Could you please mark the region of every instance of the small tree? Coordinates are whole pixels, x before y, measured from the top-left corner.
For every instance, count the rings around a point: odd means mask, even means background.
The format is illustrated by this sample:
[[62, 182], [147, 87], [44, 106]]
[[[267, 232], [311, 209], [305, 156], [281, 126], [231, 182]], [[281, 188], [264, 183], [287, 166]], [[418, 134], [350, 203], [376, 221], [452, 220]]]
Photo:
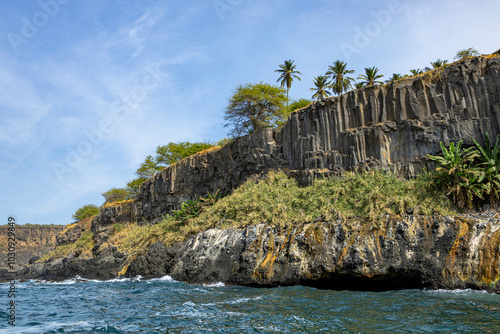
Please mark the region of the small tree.
[[127, 200], [130, 199], [130, 194], [126, 188], [112, 188], [107, 191], [103, 193], [102, 194], [105, 200], [105, 204], [110, 203]]
[[393, 73], [393, 76], [389, 79], [384, 82], [389, 83], [395, 81], [400, 80], [404, 78], [401, 74], [395, 73]]
[[468, 58], [479, 56], [479, 52], [475, 49], [472, 47], [470, 47], [470, 48], [458, 51], [455, 56], [454, 59], [458, 60], [462, 60]]
[[235, 92], [229, 101], [229, 104], [226, 110], [224, 119], [229, 122], [223, 126], [231, 128], [230, 135], [236, 137], [250, 133], [256, 130], [270, 126], [282, 117], [283, 108], [287, 98], [284, 89], [265, 83], [261, 82], [257, 84], [248, 83], [244, 85], [238, 85]]
[[326, 78], [332, 77], [331, 88], [333, 92], [339, 95], [347, 91], [352, 88], [352, 84], [353, 78], [348, 76], [348, 74], [352, 74], [356, 71], [352, 70], [347, 70], [347, 63], [338, 60], [334, 62], [333, 66], [329, 66], [328, 70], [326, 73]]
[[279, 65], [280, 69], [274, 71], [282, 74], [280, 76], [276, 82], [280, 82], [282, 89], [286, 86], [287, 90], [286, 101], [288, 107], [289, 100], [289, 91], [293, 82], [294, 78], [300, 80], [301, 82], [301, 78], [297, 75], [302, 73], [295, 70], [297, 65], [294, 65], [294, 61], [290, 59], [291, 60], [285, 60], [283, 64]]
[[138, 197], [140, 193], [140, 189], [142, 185], [143, 182], [147, 179], [143, 177], [138, 177], [128, 182], [126, 188], [130, 199], [134, 199]]
[[141, 178], [147, 179], [148, 178], [160, 171], [165, 167], [161, 165], [160, 165], [154, 156], [148, 155], [145, 160], [136, 171], [136, 174]]
[[156, 147], [156, 156], [148, 155], [145, 160], [136, 171], [137, 175], [144, 180], [152, 176], [170, 165], [175, 163], [189, 156], [214, 146], [210, 143], [206, 142], [189, 143], [191, 142], [181, 142], [175, 143], [171, 142], [166, 145]]
[[197, 143], [184, 142], [172, 143], [162, 146], [158, 146], [156, 150], [156, 162], [164, 168], [181, 160], [189, 156], [212, 147], [214, 146], [210, 143], [206, 142], [195, 142]]
[[424, 73], [424, 71], [420, 69], [411, 69], [410, 72], [412, 75], [413, 76], [414, 76]]
[[76, 221], [80, 221], [86, 218], [91, 217], [98, 214], [100, 211], [99, 209], [96, 205], [90, 204], [83, 206], [77, 210], [76, 211], [72, 216], [72, 218]]

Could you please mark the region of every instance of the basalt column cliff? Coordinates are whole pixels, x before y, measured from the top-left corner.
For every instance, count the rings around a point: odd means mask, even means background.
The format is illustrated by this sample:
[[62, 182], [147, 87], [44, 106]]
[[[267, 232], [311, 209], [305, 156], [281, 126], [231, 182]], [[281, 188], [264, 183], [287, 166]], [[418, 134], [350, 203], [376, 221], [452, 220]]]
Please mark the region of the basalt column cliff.
[[248, 178], [261, 176], [271, 169], [282, 168], [305, 184], [310, 184], [315, 177], [322, 174], [340, 174], [346, 170], [373, 168], [389, 169], [410, 177], [429, 163], [424, 157], [428, 154], [436, 154], [440, 151], [439, 143], [463, 140], [467, 144], [472, 144], [472, 137], [481, 141], [486, 131], [493, 137], [500, 133], [500, 55], [495, 54], [465, 60], [424, 74], [383, 85], [354, 90], [342, 95], [314, 103], [310, 106], [293, 113], [283, 128], [262, 130], [241, 138], [219, 150], [191, 156], [159, 173], [144, 183], [138, 200], [123, 206], [110, 208], [94, 219], [93, 230], [98, 233], [104, 227], [117, 221], [156, 221], [194, 195], [202, 195], [220, 189], [228, 193]]
[[229, 193], [249, 178], [260, 178], [272, 169], [282, 169], [305, 185], [311, 184], [315, 177], [342, 173], [348, 170], [375, 168], [394, 171], [405, 176], [413, 176], [425, 167], [434, 168], [424, 156], [440, 152], [439, 142], [463, 141], [467, 145], [472, 145], [472, 137], [482, 142], [486, 131], [492, 137], [500, 134], [500, 56], [498, 52], [492, 55], [471, 58], [416, 76], [383, 85], [354, 90], [340, 96], [320, 101], [293, 113], [282, 128], [257, 131], [219, 149], [191, 156], [165, 169], [143, 183], [138, 199], [106, 207], [92, 221], [95, 244], [92, 259], [75, 260], [74, 256], [33, 265], [25, 270], [25, 277], [66, 278], [78, 275], [91, 278], [105, 278], [123, 274], [148, 276], [172, 275], [175, 279], [191, 282], [223, 281], [227, 283], [261, 286], [272, 286], [286, 284], [305, 284], [335, 288], [364, 288], [382, 289], [400, 287], [414, 287], [477, 288], [500, 292], [500, 221], [497, 215], [486, 218], [401, 216], [389, 217], [376, 228], [362, 220], [299, 222], [285, 229], [260, 223], [240, 229], [211, 229], [192, 237], [182, 244], [167, 248], [161, 243], [154, 244], [145, 255], [137, 257], [131, 262], [107, 242], [113, 233], [115, 223], [156, 223], [189, 198], [219, 190]]

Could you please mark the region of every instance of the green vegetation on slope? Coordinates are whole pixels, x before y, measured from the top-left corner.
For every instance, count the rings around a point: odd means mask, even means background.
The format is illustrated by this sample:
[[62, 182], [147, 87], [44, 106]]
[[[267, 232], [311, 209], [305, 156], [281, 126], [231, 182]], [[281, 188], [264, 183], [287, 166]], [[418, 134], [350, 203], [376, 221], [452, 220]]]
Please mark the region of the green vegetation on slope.
[[47, 254], [40, 259], [39, 262], [44, 262], [53, 259], [63, 258], [71, 254], [78, 256], [85, 257], [90, 257], [92, 254], [92, 248], [94, 247], [95, 243], [92, 232], [88, 231], [83, 234], [81, 238], [74, 243], [72, 243], [65, 245], [57, 246], [55, 250]]
[[[356, 222], [363, 221], [376, 227], [388, 215], [401, 215], [410, 210], [415, 214], [427, 215], [432, 214], [448, 215], [453, 213], [451, 201], [434, 184], [427, 173], [415, 180], [407, 180], [399, 178], [393, 174], [379, 172], [361, 173], [348, 173], [342, 178], [317, 179], [312, 187], [300, 187], [297, 182], [281, 171], [273, 171], [262, 181], [249, 180], [230, 195], [215, 201], [213, 205], [204, 207], [189, 218], [178, 215], [170, 216], [156, 225], [146, 225], [128, 224], [112, 236], [110, 243], [118, 246], [119, 250], [132, 255], [143, 253], [154, 242], [161, 241], [168, 246], [184, 241], [190, 236], [213, 227], [228, 228], [238, 228], [261, 223], [284, 226], [297, 223], [310, 222], [319, 217], [325, 220], [337, 220], [342, 218], [355, 218]], [[347, 223], [347, 219], [343, 219], [343, 223]]]
[[462, 149], [462, 140], [455, 145], [452, 141], [447, 149], [441, 141], [442, 156], [438, 156], [428, 155], [427, 157], [432, 160], [437, 162], [438, 166], [434, 175], [435, 182], [445, 191], [447, 195], [451, 195], [455, 203], [461, 208], [467, 207], [471, 210], [475, 204], [480, 204], [480, 200], [489, 200], [491, 205], [498, 205], [500, 197], [500, 135], [497, 136], [495, 144], [492, 147], [488, 133], [485, 133], [484, 148], [472, 137], [475, 146], [466, 149]]

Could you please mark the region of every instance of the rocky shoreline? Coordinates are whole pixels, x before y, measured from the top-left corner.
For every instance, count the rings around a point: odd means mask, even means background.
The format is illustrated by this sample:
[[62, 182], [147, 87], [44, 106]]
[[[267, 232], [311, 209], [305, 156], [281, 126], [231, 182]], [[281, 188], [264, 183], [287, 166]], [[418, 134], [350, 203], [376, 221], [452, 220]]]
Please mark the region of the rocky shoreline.
[[207, 284], [221, 282], [226, 284], [259, 287], [270, 287], [292, 285], [304, 285], [336, 290], [387, 290], [417, 288], [444, 289], [479, 289], [500, 294], [500, 220], [492, 218], [488, 220], [462, 217], [421, 216], [387, 217], [376, 225], [353, 219], [344, 221], [327, 222], [319, 220], [286, 227], [276, 227], [260, 224], [240, 229], [209, 229], [174, 247], [166, 247], [160, 242], [153, 244], [145, 255], [136, 258], [128, 265], [125, 255], [110, 247], [103, 253], [91, 259], [79, 259], [71, 256], [45, 263], [36, 263], [24, 269], [18, 276], [25, 279], [64, 280], [78, 275], [83, 278], [104, 280], [119, 277], [135, 277], [139, 275], [146, 279], [170, 275], [173, 279], [186, 282]]

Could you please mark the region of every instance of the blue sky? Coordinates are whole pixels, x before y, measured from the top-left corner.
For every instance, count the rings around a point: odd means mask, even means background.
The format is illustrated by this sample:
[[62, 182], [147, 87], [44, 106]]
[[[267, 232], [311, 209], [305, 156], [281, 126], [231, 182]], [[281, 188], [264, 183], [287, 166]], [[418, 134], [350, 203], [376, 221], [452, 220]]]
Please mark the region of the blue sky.
[[452, 60], [456, 51], [473, 46], [481, 53], [492, 53], [500, 48], [498, 25], [499, 1], [442, 0], [403, 0], [397, 1], [327, 0], [252, 0], [117, 1], [93, 0], [1, 0], [0, 5], [0, 206], [5, 224], [9, 215], [15, 215], [19, 223], [48, 224], [68, 224], [74, 211], [85, 204], [103, 204], [101, 193], [113, 187], [121, 187], [134, 177], [134, 172], [147, 155], [154, 153], [156, 146], [179, 141], [217, 140], [227, 136], [223, 118], [228, 99], [238, 84], [261, 81], [275, 83], [278, 76], [274, 71], [285, 59], [294, 59], [303, 81], [295, 81], [290, 92], [292, 98], [310, 98], [313, 77], [324, 73], [335, 60], [345, 60], [358, 76], [365, 67], [377, 66], [387, 78], [394, 73], [408, 73], [411, 68], [422, 68], [438, 58]]

